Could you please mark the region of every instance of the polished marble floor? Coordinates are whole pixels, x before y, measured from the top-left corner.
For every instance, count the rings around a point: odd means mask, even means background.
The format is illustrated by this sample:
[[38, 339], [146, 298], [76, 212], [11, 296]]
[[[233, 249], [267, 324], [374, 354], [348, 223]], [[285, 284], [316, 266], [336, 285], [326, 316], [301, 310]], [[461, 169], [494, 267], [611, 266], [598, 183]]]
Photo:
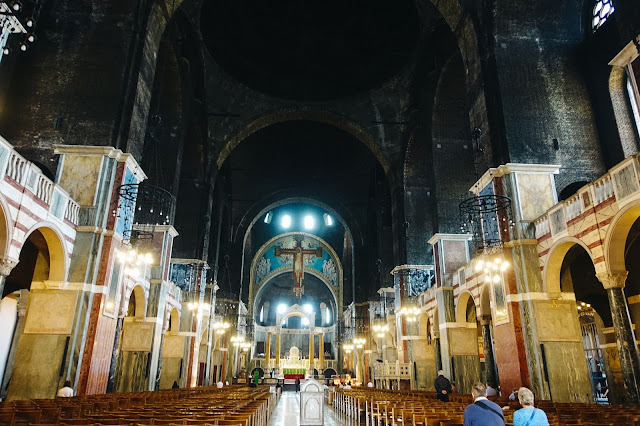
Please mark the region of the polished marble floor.
[[[300, 396], [296, 392], [288, 391], [283, 393], [269, 422], [269, 426], [295, 426], [300, 425]], [[340, 415], [332, 407], [325, 404], [324, 409], [324, 426], [358, 425], [351, 420]]]

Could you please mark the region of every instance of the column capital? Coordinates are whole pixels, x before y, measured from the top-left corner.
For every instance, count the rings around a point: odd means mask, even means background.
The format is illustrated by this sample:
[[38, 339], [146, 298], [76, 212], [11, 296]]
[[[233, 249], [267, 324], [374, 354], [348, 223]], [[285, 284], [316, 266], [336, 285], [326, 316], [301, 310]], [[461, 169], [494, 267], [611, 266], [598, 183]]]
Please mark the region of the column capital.
[[484, 325], [488, 325], [490, 324], [492, 320], [492, 316], [490, 315], [482, 315], [480, 320], [480, 324], [484, 326]]
[[0, 259], [0, 275], [7, 276], [10, 274], [14, 267], [18, 264], [19, 260], [14, 259], [10, 258], [3, 258], [5, 259]]
[[616, 288], [624, 288], [626, 280], [628, 275], [628, 271], [624, 271], [620, 272], [610, 273], [608, 272], [596, 274], [597, 279], [602, 283], [605, 290]]

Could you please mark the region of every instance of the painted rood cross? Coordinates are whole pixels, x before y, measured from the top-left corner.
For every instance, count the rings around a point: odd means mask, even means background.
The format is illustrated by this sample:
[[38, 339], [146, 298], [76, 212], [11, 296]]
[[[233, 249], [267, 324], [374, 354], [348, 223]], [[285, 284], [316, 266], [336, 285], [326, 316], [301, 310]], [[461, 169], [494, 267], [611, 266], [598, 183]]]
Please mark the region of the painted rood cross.
[[315, 249], [303, 249], [302, 246], [303, 235], [298, 235], [294, 237], [297, 245], [292, 249], [284, 249], [278, 245], [274, 249], [274, 254], [277, 258], [283, 255], [293, 255], [293, 274], [295, 286], [294, 287], [294, 293], [297, 298], [300, 298], [304, 293], [304, 288], [302, 285], [304, 274], [304, 256], [315, 256], [319, 258], [323, 258], [323, 249], [319, 247]]

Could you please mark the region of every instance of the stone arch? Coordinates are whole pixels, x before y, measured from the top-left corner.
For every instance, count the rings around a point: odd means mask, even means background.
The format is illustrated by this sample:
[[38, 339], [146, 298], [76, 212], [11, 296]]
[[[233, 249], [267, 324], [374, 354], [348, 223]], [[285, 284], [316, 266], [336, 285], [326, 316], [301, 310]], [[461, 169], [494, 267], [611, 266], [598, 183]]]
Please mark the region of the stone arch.
[[174, 307], [171, 311], [169, 315], [169, 324], [168, 331], [174, 332], [178, 332], [179, 330], [179, 320], [180, 314], [177, 308]]
[[482, 286], [480, 292], [480, 297], [479, 304], [480, 312], [481, 316], [492, 316], [491, 305], [491, 285], [485, 282]]
[[467, 307], [470, 300], [477, 312], [477, 307], [474, 299], [472, 294], [468, 291], [464, 291], [458, 296], [456, 308], [456, 321], [459, 323], [467, 323]]
[[[284, 268], [277, 271], [271, 276], [263, 281], [259, 287], [255, 291], [250, 308], [253, 316], [257, 311], [257, 305], [261, 295], [269, 281], [277, 276], [288, 273], [292, 273], [292, 267]], [[339, 305], [339, 296], [333, 287], [322, 274], [315, 270], [310, 268], [305, 268], [305, 274], [309, 273], [324, 283], [330, 291], [334, 300], [333, 301], [333, 306], [330, 307], [331, 310], [336, 310], [332, 316], [335, 317], [339, 315], [337, 310]]]
[[4, 196], [0, 193], [0, 259], [4, 259], [9, 255], [10, 249], [10, 244], [12, 240], [13, 234], [13, 226], [11, 218], [10, 213], [9, 207]]
[[562, 265], [565, 257], [568, 252], [574, 245], [579, 244], [588, 253], [591, 260], [593, 261], [593, 256], [591, 251], [587, 245], [580, 239], [573, 237], [566, 237], [557, 241], [549, 250], [549, 252], [544, 261], [543, 288], [546, 293], [552, 297], [558, 297], [561, 291], [560, 282], [560, 277]]
[[638, 153], [638, 141], [633, 118], [629, 102], [626, 87], [627, 77], [627, 71], [623, 66], [612, 66], [609, 81], [609, 91], [617, 127], [620, 139], [621, 147], [624, 158]]
[[68, 262], [69, 257], [64, 243], [64, 237], [54, 224], [47, 222], [42, 222], [37, 224], [26, 233], [23, 242], [26, 241], [33, 232], [39, 231], [45, 239], [49, 253], [49, 270], [48, 281], [65, 282]]
[[126, 299], [128, 304], [133, 294], [135, 300], [134, 311], [135, 309], [134, 316], [135, 318], [142, 319], [146, 316], [146, 304], [147, 304], [145, 292], [141, 285], [135, 285], [131, 291]]
[[431, 325], [429, 317], [426, 311], [422, 311], [419, 317], [419, 335], [424, 337], [431, 336], [431, 332], [429, 329]]
[[217, 159], [217, 165], [220, 169], [225, 161], [234, 149], [246, 138], [259, 130], [274, 124], [294, 120], [305, 120], [314, 121], [334, 126], [348, 133], [361, 142], [371, 151], [378, 161], [389, 178], [392, 179], [392, 174], [389, 173], [391, 164], [376, 141], [362, 127], [343, 117], [329, 112], [312, 109], [285, 109], [262, 116], [249, 123], [240, 131], [225, 141]]
[[[604, 264], [606, 271], [613, 274], [626, 272], [625, 259], [625, 255], [626, 241], [632, 226], [640, 216], [640, 200], [628, 204], [617, 213], [611, 221], [604, 240]], [[597, 272], [604, 272], [597, 269]]]

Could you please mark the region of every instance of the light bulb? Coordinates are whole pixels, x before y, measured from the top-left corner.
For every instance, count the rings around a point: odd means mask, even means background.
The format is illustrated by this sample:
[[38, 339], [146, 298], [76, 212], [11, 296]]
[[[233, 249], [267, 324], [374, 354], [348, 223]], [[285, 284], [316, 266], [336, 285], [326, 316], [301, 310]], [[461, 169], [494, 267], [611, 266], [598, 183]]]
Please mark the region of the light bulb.
[[30, 43], [32, 43], [36, 40], [36, 36], [35, 35], [31, 33], [32, 34], [28, 34], [27, 39]]
[[496, 283], [498, 283], [500, 281], [500, 277], [497, 275], [496, 274], [493, 278], [493, 282]]
[[21, 42], [20, 45], [20, 50], [22, 51], [26, 51], [28, 47], [24, 42]]

